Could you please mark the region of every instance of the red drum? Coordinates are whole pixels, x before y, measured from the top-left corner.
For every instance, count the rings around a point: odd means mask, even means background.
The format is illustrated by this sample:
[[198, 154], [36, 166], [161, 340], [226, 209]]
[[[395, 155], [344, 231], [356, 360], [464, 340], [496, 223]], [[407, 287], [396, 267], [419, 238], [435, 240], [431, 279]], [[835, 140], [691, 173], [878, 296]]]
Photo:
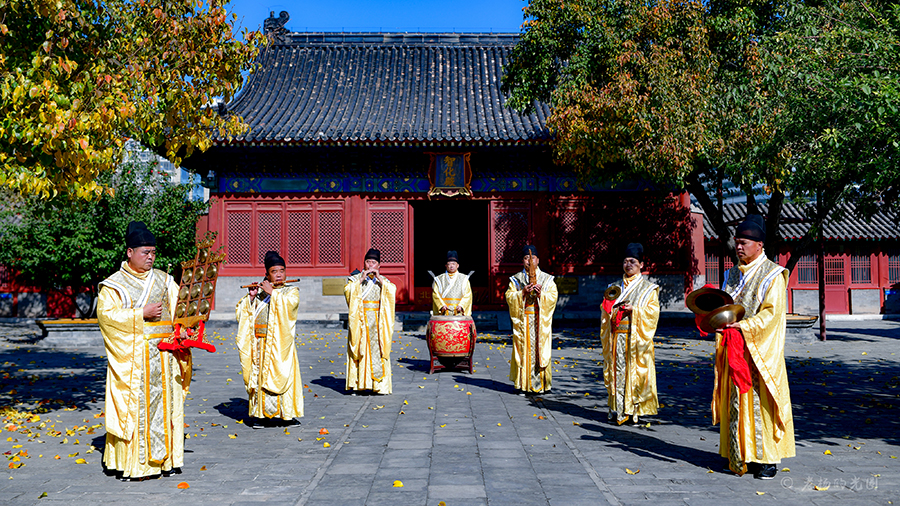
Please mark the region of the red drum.
[[477, 336], [474, 322], [471, 316], [453, 316], [433, 315], [428, 323], [426, 337], [431, 358], [431, 369], [430, 373], [448, 367], [467, 368], [471, 374], [473, 370], [472, 355], [474, 351]]

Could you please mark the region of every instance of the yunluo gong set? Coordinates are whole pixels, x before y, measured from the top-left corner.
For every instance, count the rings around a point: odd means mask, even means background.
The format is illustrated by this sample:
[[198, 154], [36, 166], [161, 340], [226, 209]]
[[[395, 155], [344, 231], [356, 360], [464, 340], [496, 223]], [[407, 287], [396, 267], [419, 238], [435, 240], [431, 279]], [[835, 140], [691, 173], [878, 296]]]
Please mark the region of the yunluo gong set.
[[[209, 352], [215, 352], [216, 348], [207, 338], [205, 331], [205, 323], [208, 319], [212, 307], [218, 275], [219, 265], [225, 258], [225, 253], [220, 251], [210, 251], [217, 234], [209, 232], [204, 240], [197, 244], [197, 252], [194, 259], [181, 262], [182, 272], [173, 322], [174, 331], [172, 336], [163, 340], [159, 345], [160, 349], [169, 351], [193, 347], [203, 349]], [[182, 328], [187, 331], [187, 338], [180, 338]]]

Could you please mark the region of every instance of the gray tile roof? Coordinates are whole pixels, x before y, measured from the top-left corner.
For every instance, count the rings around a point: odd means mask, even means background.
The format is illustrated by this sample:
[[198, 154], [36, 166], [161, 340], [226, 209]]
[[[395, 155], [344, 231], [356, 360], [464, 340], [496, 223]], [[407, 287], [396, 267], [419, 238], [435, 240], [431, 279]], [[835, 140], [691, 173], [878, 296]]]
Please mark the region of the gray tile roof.
[[502, 70], [517, 39], [516, 34], [500, 34], [288, 33], [282, 41], [266, 48], [259, 58], [260, 68], [252, 74], [239, 96], [226, 107], [228, 113], [240, 114], [252, 129], [244, 137], [233, 140], [218, 139], [218, 144], [291, 145], [341, 145], [367, 143], [390, 144], [439, 145], [452, 143], [495, 144], [547, 142], [551, 136], [545, 122], [551, 111], [546, 104], [537, 104], [533, 114], [522, 115], [506, 107], [506, 99], [500, 91]]
[[[869, 221], [860, 216], [853, 204], [847, 203], [842, 208], [842, 215], [836, 220], [831, 219], [833, 213], [826, 219], [825, 230], [825, 238], [831, 240], [865, 240], [896, 239], [900, 238], [900, 216], [877, 212]], [[780, 231], [783, 238], [787, 240], [798, 240], [810, 229], [810, 223], [805, 217], [804, 208], [789, 202], [785, 202], [782, 213]], [[746, 217], [746, 204], [727, 204], [723, 206], [724, 221], [733, 228]], [[704, 238], [709, 239], [719, 238], [709, 218], [704, 213]], [[768, 211], [768, 204], [759, 204], [760, 211], [764, 216]]]

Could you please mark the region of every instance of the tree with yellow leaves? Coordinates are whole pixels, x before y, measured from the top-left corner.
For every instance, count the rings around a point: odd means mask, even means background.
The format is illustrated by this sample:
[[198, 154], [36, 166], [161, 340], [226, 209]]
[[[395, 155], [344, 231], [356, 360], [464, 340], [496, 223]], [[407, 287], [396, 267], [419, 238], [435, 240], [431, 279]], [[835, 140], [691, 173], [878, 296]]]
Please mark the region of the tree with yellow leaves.
[[220, 115], [216, 107], [205, 107], [215, 100], [231, 101], [243, 83], [242, 72], [248, 70], [265, 39], [260, 33], [243, 31], [241, 40], [235, 37], [235, 16], [227, 12], [225, 0], [170, 0], [162, 3], [143, 0], [0, 0], [0, 185], [25, 195], [94, 199], [106, 190], [96, 179], [101, 173], [115, 170], [122, 160], [125, 140], [132, 137], [177, 163], [196, 149], [205, 150], [211, 145], [211, 135], [237, 135], [247, 129], [240, 117]]

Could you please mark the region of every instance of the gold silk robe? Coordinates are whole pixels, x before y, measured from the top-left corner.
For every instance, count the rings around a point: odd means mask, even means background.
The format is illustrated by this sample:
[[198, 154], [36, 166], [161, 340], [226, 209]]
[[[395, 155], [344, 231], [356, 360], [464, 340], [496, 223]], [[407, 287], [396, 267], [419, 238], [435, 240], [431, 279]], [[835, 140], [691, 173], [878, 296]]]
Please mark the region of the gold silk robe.
[[247, 295], [240, 300], [236, 308], [236, 317], [239, 323], [236, 339], [239, 351], [244, 382], [249, 398], [249, 416], [259, 418], [277, 418], [288, 420], [304, 415], [304, 404], [301, 374], [294, 340], [299, 302], [299, 290], [295, 287], [273, 288], [273, 292], [267, 303], [265, 293], [260, 290], [260, 296], [252, 298]]
[[440, 308], [446, 304], [452, 315], [458, 306], [463, 308], [463, 315], [471, 316], [473, 296], [468, 276], [458, 272], [452, 275], [446, 272], [435, 278], [432, 287], [433, 315], [440, 315]]
[[721, 333], [717, 333], [714, 389], [712, 403], [713, 424], [720, 424], [720, 454], [728, 459], [731, 470], [740, 475], [746, 472], [746, 462], [777, 464], [781, 459], [795, 456], [794, 430], [790, 397], [784, 354], [786, 323], [786, 289], [789, 273], [786, 269], [767, 259], [764, 251], [758, 258], [749, 264], [736, 266], [730, 270], [723, 287], [746, 312], [744, 319], [739, 323], [744, 342], [744, 356], [749, 366], [753, 388], [741, 395], [732, 380]]
[[[120, 270], [100, 283], [97, 312], [108, 360], [105, 405], [106, 438], [104, 460], [107, 469], [122, 472], [123, 477], [134, 478], [155, 475], [183, 466], [184, 448], [184, 398], [190, 384], [192, 367], [190, 351], [176, 352], [160, 351], [157, 347], [162, 338], [173, 333], [171, 310], [177, 302], [178, 286], [171, 277], [159, 269], [137, 274], [124, 261]], [[144, 321], [143, 306], [163, 301], [162, 318]]]
[[364, 279], [361, 273], [349, 277], [343, 291], [349, 307], [348, 323], [349, 331], [347, 351], [346, 391], [369, 390], [385, 395], [392, 393], [391, 367], [390, 356], [395, 315], [395, 285], [382, 276], [382, 284]]
[[622, 318], [617, 328], [612, 329], [619, 308], [614, 308], [611, 315], [603, 309], [601, 319], [601, 338], [604, 361], [604, 381], [608, 394], [608, 410], [617, 412], [617, 424], [622, 424], [631, 416], [635, 417], [658, 414], [658, 397], [656, 385], [654, 338], [660, 311], [658, 298], [659, 286], [652, 283], [640, 274], [612, 284], [622, 288], [621, 296], [614, 302], [630, 301], [633, 307], [631, 315]]
[[[558, 295], [556, 284], [552, 276], [537, 269], [537, 282], [542, 288], [541, 295], [536, 305], [526, 305], [523, 289], [528, 283], [528, 276], [524, 270], [511, 277], [505, 296], [509, 309], [513, 330], [513, 348], [510, 363], [510, 380], [514, 382], [516, 389], [525, 392], [537, 393], [549, 391], [552, 385], [551, 353], [552, 349], [552, 322]], [[536, 327], [535, 320], [539, 322]]]

